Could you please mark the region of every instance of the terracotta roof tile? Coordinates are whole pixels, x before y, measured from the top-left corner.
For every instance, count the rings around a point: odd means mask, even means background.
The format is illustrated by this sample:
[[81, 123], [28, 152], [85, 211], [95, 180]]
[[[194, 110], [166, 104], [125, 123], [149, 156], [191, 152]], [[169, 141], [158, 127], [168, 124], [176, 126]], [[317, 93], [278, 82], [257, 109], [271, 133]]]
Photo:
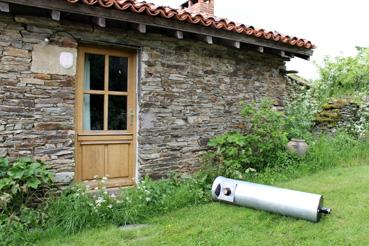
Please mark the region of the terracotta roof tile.
[[281, 34], [277, 32], [268, 31], [263, 29], [257, 29], [252, 26], [248, 26], [230, 21], [226, 19], [213, 16], [209, 17], [199, 14], [192, 14], [184, 10], [171, 8], [172, 7], [158, 6], [151, 3], [141, 2], [133, 0], [64, 0], [68, 2], [76, 4], [78, 2], [89, 5], [97, 5], [106, 8], [115, 8], [119, 10], [126, 11], [154, 16], [159, 16], [163, 18], [171, 19], [214, 28], [227, 31], [240, 33], [250, 36], [287, 44], [298, 47], [309, 49], [315, 48], [315, 46], [308, 40]]

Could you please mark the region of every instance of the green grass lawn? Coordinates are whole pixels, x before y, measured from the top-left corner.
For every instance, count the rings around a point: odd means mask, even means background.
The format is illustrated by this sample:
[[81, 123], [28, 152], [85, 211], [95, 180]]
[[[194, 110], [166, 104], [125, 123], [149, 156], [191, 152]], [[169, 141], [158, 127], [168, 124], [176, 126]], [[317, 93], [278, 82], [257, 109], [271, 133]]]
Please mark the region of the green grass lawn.
[[262, 245], [369, 245], [369, 162], [363, 165], [350, 167], [330, 169], [308, 176], [288, 182], [278, 184], [278, 186], [310, 192], [323, 194], [325, 198], [325, 205], [333, 209], [333, 213], [329, 216], [323, 218], [318, 224], [240, 207], [217, 203], [210, 203], [205, 205], [178, 210], [161, 217], [153, 218], [146, 222], [150, 226], [138, 230], [124, 231], [114, 226], [87, 231], [68, 237], [55, 237], [51, 235], [43, 239], [38, 245], [151, 245]]

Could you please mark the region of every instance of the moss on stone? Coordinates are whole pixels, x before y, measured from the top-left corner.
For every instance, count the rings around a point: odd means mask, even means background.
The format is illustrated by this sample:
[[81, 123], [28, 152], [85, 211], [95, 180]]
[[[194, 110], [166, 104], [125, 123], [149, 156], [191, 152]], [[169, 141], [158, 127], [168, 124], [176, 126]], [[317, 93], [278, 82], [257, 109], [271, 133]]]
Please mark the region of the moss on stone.
[[331, 110], [325, 110], [321, 112], [319, 112], [316, 116], [316, 122], [321, 123], [331, 123], [336, 122], [341, 118], [341, 114], [339, 109], [335, 109]]
[[350, 104], [351, 102], [351, 100], [349, 99], [337, 99], [337, 100], [326, 103], [322, 105], [323, 110], [340, 109]]

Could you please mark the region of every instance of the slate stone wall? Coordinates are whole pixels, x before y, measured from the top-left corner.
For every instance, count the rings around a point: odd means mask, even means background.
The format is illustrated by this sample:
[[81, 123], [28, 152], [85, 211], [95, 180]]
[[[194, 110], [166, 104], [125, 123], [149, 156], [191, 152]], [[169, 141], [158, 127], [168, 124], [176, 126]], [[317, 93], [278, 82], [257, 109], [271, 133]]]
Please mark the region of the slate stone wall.
[[34, 156], [51, 164], [60, 182], [67, 183], [73, 179], [74, 165], [74, 120], [75, 76], [31, 73], [31, 67], [33, 47], [42, 44], [46, 36], [50, 38], [50, 44], [62, 47], [77, 48], [78, 43], [120, 45], [133, 45], [142, 47], [140, 54], [140, 78], [138, 96], [139, 121], [138, 144], [138, 167], [140, 176], [148, 174], [154, 177], [164, 176], [173, 171], [187, 172], [196, 169], [199, 163], [199, 157], [206, 148], [207, 141], [212, 137], [238, 127], [240, 121], [239, 112], [241, 108], [240, 101], [246, 102], [267, 97], [275, 99], [276, 107], [283, 107], [286, 79], [278, 72], [284, 65], [283, 59], [276, 56], [215, 45], [209, 45], [200, 41], [182, 40], [153, 33], [141, 34], [135, 31], [126, 31], [122, 29], [98, 28], [88, 24], [71, 23], [65, 20], [59, 23], [47, 18], [16, 16], [0, 16], [0, 155], [15, 158], [22, 156]]
[[164, 175], [171, 171], [191, 171], [198, 165], [200, 156], [206, 148], [207, 141], [214, 136], [237, 128], [240, 123], [239, 113], [241, 109], [240, 101], [246, 102], [267, 97], [275, 98], [276, 106], [282, 107], [286, 81], [284, 77], [280, 75], [278, 70], [284, 63], [275, 57], [221, 47], [198, 44], [193, 45], [176, 42], [170, 49], [166, 47], [154, 48], [144, 47], [143, 52], [143, 63], [144, 71], [141, 83], [141, 94], [142, 102], [140, 106], [141, 118], [145, 123], [141, 125], [139, 136], [139, 157], [141, 173], [147, 173], [157, 176]]
[[369, 97], [365, 96], [360, 101], [360, 103], [354, 101], [349, 98], [339, 99], [333, 100], [323, 105], [321, 110], [316, 114], [315, 119], [314, 131], [319, 134], [323, 133], [336, 134], [339, 130], [347, 132], [355, 136], [363, 137], [367, 132], [365, 131], [368, 126], [369, 116]]
[[[57, 174], [58, 180], [73, 172], [74, 172], [74, 99], [75, 77], [49, 74], [31, 73], [31, 66], [33, 45], [40, 43], [50, 30], [44, 29], [14, 21], [12, 16], [0, 16], [0, 23], [0, 148], [0, 156], [6, 156], [12, 159], [25, 156], [34, 156], [49, 163]], [[74, 48], [78, 44], [74, 43]], [[67, 181], [72, 181], [70, 177]]]
[[308, 81], [301, 77], [297, 75], [293, 74], [287, 74], [286, 77], [287, 77], [286, 92], [286, 98], [285, 103], [293, 102], [294, 101], [300, 99], [302, 95], [306, 95], [307, 92], [311, 87]]

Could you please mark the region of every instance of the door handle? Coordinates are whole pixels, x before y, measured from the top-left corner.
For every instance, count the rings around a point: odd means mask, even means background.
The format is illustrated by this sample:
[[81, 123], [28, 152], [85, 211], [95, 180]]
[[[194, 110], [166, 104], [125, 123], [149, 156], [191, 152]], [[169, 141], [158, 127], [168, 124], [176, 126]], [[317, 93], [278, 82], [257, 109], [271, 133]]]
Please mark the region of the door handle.
[[130, 112], [130, 127], [133, 127], [134, 117], [134, 113], [132, 109]]

